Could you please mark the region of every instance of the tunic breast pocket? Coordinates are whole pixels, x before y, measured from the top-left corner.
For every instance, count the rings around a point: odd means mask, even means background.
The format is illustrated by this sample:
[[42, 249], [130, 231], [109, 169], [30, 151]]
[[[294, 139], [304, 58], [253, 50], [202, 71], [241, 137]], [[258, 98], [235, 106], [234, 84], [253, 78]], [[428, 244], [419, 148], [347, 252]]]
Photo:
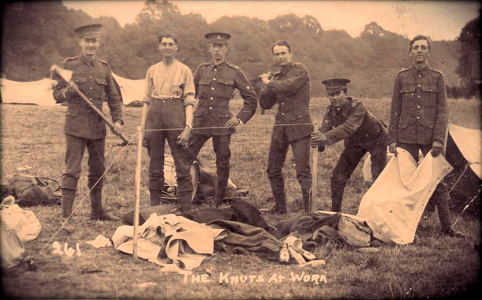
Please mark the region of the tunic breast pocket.
[[234, 90], [234, 81], [233, 79], [219, 78], [217, 80], [218, 83], [216, 88], [218, 88], [214, 90], [214, 93], [216, 97], [231, 98], [233, 94]]
[[198, 97], [201, 98], [209, 98], [211, 93], [210, 87], [212, 80], [211, 78], [203, 78], [199, 80], [198, 85]]
[[106, 97], [106, 89], [108, 85], [106, 79], [102, 78], [97, 78], [95, 79], [96, 85], [95, 98], [99, 99], [100, 100], [104, 100]]
[[422, 91], [423, 95], [422, 100], [423, 98], [423, 103], [421, 103], [425, 106], [436, 106], [438, 90], [437, 86], [433, 85], [422, 85]]
[[404, 86], [400, 91], [400, 92], [402, 95], [402, 107], [411, 107], [415, 105], [415, 101], [414, 101], [416, 97], [415, 93], [416, 89], [415, 85], [407, 85], [409, 86]]

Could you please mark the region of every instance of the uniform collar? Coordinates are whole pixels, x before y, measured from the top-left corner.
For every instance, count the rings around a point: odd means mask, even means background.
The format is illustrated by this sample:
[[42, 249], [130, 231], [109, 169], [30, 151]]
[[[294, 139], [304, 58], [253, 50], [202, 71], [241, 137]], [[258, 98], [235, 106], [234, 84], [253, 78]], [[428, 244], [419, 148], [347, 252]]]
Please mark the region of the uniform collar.
[[413, 65], [412, 64], [411, 71], [413, 75], [416, 75], [420, 73], [423, 75], [427, 74], [431, 69], [431, 68], [427, 63], [426, 66], [419, 70]]
[[81, 54], [78, 56], [80, 56], [80, 60], [86, 64], [88, 66], [94, 66], [96, 61], [97, 61], [97, 57], [96, 57], [92, 60], [91, 60], [85, 56]]
[[280, 71], [281, 74], [284, 74], [295, 65], [294, 64], [291, 60], [291, 62], [284, 66], [281, 66]]
[[339, 113], [342, 113], [345, 118], [348, 114], [349, 113], [351, 104], [353, 99], [351, 97], [347, 97], [346, 100], [346, 102], [344, 106], [339, 108], [339, 109], [334, 107], [331, 105], [330, 105], [333, 115], [335, 115]]
[[217, 65], [213, 62], [212, 63], [213, 65], [213, 69], [216, 69], [218, 71], [222, 70], [226, 67], [227, 63], [226, 59], [225, 61], [224, 61], [221, 63]]

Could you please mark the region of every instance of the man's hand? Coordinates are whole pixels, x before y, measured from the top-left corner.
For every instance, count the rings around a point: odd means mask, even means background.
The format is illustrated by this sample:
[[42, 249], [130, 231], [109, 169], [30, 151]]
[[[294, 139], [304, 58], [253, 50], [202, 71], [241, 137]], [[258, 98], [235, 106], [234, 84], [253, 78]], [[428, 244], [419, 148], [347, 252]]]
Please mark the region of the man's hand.
[[182, 132], [177, 138], [177, 143], [183, 147], [187, 147], [188, 142], [190, 137], [191, 130], [190, 128], [186, 126], [184, 130]]
[[241, 123], [239, 118], [235, 116], [234, 115], [231, 119], [226, 122], [225, 127], [229, 128], [233, 128], [240, 124]]
[[326, 137], [323, 133], [319, 132], [313, 132], [311, 135], [311, 142], [310, 140], [311, 147], [315, 148], [316, 147], [324, 147], [328, 142]]
[[272, 75], [272, 73], [270, 72], [266, 72], [268, 73], [265, 73], [259, 76], [263, 83], [264, 84], [266, 85], [269, 81]]
[[73, 96], [77, 95], [77, 92], [75, 88], [71, 86], [68, 86], [64, 88], [62, 94], [63, 92], [63, 95], [67, 98], [69, 98]]
[[441, 153], [443, 149], [443, 145], [440, 141], [436, 140], [434, 140], [432, 147], [432, 156], [435, 157], [436, 157]]
[[397, 144], [398, 143], [392, 143], [390, 144], [389, 145], [389, 152], [394, 154], [396, 157], [397, 155], [398, 154], [396, 150]]
[[114, 127], [112, 128], [112, 132], [118, 135], [120, 135], [122, 132], [122, 123], [121, 121], [117, 121], [114, 123]]

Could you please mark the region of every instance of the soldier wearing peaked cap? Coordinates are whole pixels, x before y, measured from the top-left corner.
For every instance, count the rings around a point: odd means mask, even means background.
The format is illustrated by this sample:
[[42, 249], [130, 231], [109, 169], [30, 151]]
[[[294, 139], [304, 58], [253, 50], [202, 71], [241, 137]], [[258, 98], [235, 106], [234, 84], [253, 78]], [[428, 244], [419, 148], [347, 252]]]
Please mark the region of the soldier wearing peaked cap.
[[[446, 88], [443, 73], [433, 70], [428, 64], [428, 58], [431, 53], [431, 46], [429, 38], [420, 34], [410, 41], [409, 53], [413, 62], [411, 67], [398, 73], [395, 79], [391, 107], [389, 130], [389, 151], [397, 155], [397, 148], [402, 148], [411, 154], [417, 162], [419, 158], [419, 150], [425, 156], [431, 151], [433, 158], [443, 154], [443, 146], [446, 141], [448, 121], [448, 109], [446, 97]], [[442, 180], [434, 192], [428, 203], [436, 205], [442, 229], [442, 234], [459, 237], [464, 237], [461, 233], [454, 231], [451, 225], [451, 219], [448, 205], [450, 198], [449, 190]]]
[[[257, 96], [240, 68], [227, 62], [225, 57], [228, 50], [227, 42], [231, 37], [228, 33], [214, 32], [204, 35], [208, 42], [208, 47], [212, 58], [211, 62], [200, 65], [195, 72], [194, 79], [196, 94], [199, 103], [194, 113], [193, 128], [193, 133], [188, 145], [189, 149], [193, 154], [197, 155], [208, 139], [212, 138], [214, 151], [216, 155], [217, 178], [217, 187], [214, 201], [217, 207], [223, 202], [228, 181], [230, 168], [230, 146], [231, 136], [235, 131], [235, 127], [249, 121], [256, 111], [257, 103]], [[238, 89], [244, 101], [244, 105], [237, 116], [232, 115], [229, 109], [229, 102], [235, 89]]]
[[371, 169], [374, 182], [387, 164], [387, 152], [388, 136], [384, 124], [367, 109], [363, 102], [347, 96], [347, 84], [351, 81], [343, 78], [338, 78], [322, 81], [326, 88], [326, 92], [331, 103], [328, 107], [323, 119], [322, 125], [319, 131], [312, 134], [311, 145], [318, 148], [320, 152], [323, 151], [325, 146], [334, 144], [341, 140], [345, 140], [345, 147], [332, 174], [331, 181], [332, 211], [339, 212], [341, 211], [342, 200], [345, 186], [362, 157], [368, 152], [371, 154], [372, 165]]
[[[105, 170], [104, 163], [104, 155], [106, 131], [105, 123], [67, 82], [54, 73], [58, 83], [54, 89], [54, 97], [58, 103], [67, 102], [67, 108], [64, 129], [66, 140], [66, 169], [61, 181], [62, 195], [62, 214], [65, 219], [71, 215], [79, 178], [81, 173], [81, 163], [86, 147], [88, 152], [88, 184], [92, 206], [91, 219], [100, 220], [116, 220], [117, 218], [110, 216], [104, 212], [102, 205], [102, 191], [103, 183], [102, 176]], [[62, 64], [62, 68], [73, 70], [72, 79], [77, 85], [80, 91], [85, 94], [98, 109], [102, 111], [103, 102], [107, 101], [114, 125], [114, 131], [121, 132], [123, 121], [122, 101], [115, 87], [111, 69], [107, 63], [96, 56], [100, 43], [100, 36], [101, 24], [91, 24], [76, 28], [75, 32], [79, 38], [79, 44], [81, 48], [81, 52], [78, 56], [66, 59]]]
[[291, 147], [295, 161], [296, 175], [301, 188], [304, 211], [310, 211], [310, 194], [312, 183], [312, 177], [309, 163], [310, 151], [310, 134], [314, 131], [309, 111], [309, 104], [311, 96], [311, 83], [308, 70], [302, 63], [293, 63], [291, 47], [288, 42], [281, 40], [275, 43], [271, 49], [276, 64], [280, 67], [280, 71], [275, 73], [268, 72], [261, 75], [260, 78], [264, 85], [260, 93], [260, 106], [264, 109], [270, 109], [278, 103], [278, 112], [275, 117], [275, 125], [273, 129], [268, 157], [268, 163], [267, 172], [275, 201], [275, 205], [270, 211], [274, 213], [287, 214], [285, 189], [283, 173], [283, 166], [285, 162], [288, 148]]

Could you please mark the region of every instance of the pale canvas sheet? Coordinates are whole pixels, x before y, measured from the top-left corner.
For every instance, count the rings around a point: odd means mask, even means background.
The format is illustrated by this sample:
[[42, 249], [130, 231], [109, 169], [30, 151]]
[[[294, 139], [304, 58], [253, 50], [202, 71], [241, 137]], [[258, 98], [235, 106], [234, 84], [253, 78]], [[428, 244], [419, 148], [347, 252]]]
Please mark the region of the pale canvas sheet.
[[3, 104], [5, 103], [35, 104], [41, 106], [54, 106], [58, 105], [53, 97], [52, 83], [56, 82], [46, 78], [38, 81], [28, 82], [18, 82], [2, 78], [0, 79], [1, 87], [1, 95]]
[[132, 80], [113, 74], [114, 79], [116, 80], [121, 90], [123, 102], [126, 106], [127, 105], [134, 101], [142, 101], [144, 97], [145, 85], [145, 79], [136, 80]]
[[482, 145], [482, 130], [471, 129], [449, 124], [449, 131], [455, 143], [462, 154], [469, 164], [474, 173], [482, 180], [482, 153], [481, 149]]
[[430, 151], [418, 166], [415, 161], [407, 151], [397, 148], [398, 156], [391, 159], [381, 174], [361, 200], [357, 216], [363, 218], [372, 230], [375, 237], [385, 242], [394, 242], [398, 244], [408, 244], [413, 242], [418, 223], [429, 199], [439, 182], [453, 169], [442, 155], [433, 158]]

